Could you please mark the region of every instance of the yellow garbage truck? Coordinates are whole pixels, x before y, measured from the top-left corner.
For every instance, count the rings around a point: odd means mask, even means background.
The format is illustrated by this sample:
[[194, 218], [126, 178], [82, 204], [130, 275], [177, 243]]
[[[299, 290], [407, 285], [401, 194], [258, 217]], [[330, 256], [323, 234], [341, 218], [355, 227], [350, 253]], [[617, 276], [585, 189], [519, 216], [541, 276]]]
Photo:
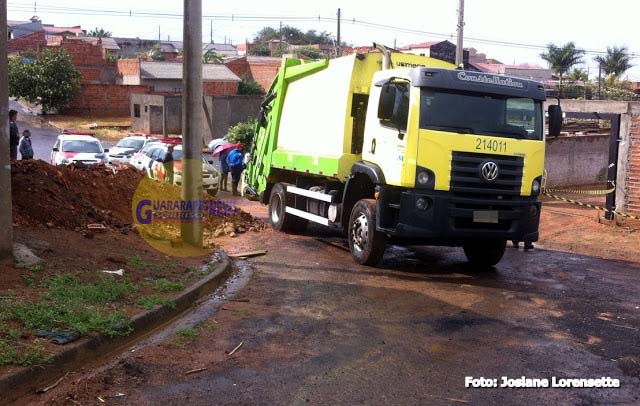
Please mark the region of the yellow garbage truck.
[[[483, 266], [493, 266], [501, 260], [508, 240], [537, 241], [541, 205], [538, 198], [542, 185], [545, 148], [544, 86], [540, 83], [524, 79], [456, 69], [454, 65], [432, 58], [394, 52], [380, 46], [380, 51], [312, 62], [286, 58], [264, 100], [256, 135], [247, 163], [245, 195], [268, 205], [270, 222], [274, 229], [287, 232], [300, 232], [311, 222], [340, 229], [346, 234], [353, 259], [360, 264], [376, 265], [383, 256], [386, 244], [461, 246], [470, 262]], [[548, 111], [550, 133], [558, 133], [563, 115], [557, 105]]]

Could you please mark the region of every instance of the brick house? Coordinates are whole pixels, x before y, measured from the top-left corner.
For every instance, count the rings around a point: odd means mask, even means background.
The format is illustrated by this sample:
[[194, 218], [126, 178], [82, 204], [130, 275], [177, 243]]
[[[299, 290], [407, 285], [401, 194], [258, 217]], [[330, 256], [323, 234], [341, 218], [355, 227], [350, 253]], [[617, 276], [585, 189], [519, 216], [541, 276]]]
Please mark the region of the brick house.
[[248, 56], [243, 56], [239, 57], [225, 59], [224, 65], [230, 69], [234, 74], [241, 78], [244, 77], [255, 81], [260, 84], [265, 91], [269, 89], [278, 72], [282, 62], [282, 58], [274, 57]]

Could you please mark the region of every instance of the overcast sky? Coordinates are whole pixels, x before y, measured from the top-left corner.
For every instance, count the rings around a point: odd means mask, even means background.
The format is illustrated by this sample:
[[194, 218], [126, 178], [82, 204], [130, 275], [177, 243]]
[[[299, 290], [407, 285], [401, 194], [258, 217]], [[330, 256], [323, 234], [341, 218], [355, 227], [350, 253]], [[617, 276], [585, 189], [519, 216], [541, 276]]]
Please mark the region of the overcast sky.
[[[573, 41], [581, 48], [591, 51], [604, 51], [608, 45], [628, 46], [630, 52], [640, 55], [640, 2], [632, 0], [609, 0], [597, 4], [582, 0], [539, 0], [535, 1], [497, 0], [467, 0], [465, 6], [465, 47], [471, 46], [504, 63], [528, 63], [546, 66], [539, 56], [541, 49], [516, 45], [487, 43], [481, 40], [498, 41], [538, 46], [543, 46], [550, 42], [558, 44]], [[458, 0], [395, 0], [389, 3], [355, 0], [348, 1], [328, 0], [314, 2], [297, 0], [245, 0], [218, 2], [203, 0], [203, 14], [221, 16], [214, 20], [214, 42], [223, 42], [225, 37], [235, 44], [252, 38], [259, 29], [266, 26], [278, 27], [279, 22], [305, 30], [313, 29], [336, 34], [336, 23], [332, 21], [303, 20], [293, 21], [297, 17], [310, 17], [335, 18], [337, 9], [341, 7], [343, 19], [341, 34], [343, 41], [355, 45], [369, 45], [374, 41], [393, 46], [395, 40], [398, 46], [448, 37], [455, 43]], [[114, 0], [103, 2], [80, 0], [36, 0], [36, 13], [44, 22], [62, 26], [80, 25], [88, 30], [94, 27], [102, 27], [117, 36], [158, 38], [158, 25], [163, 39], [181, 40], [182, 36], [182, 20], [174, 14], [182, 14], [182, 1]], [[34, 1], [8, 0], [8, 18], [14, 20], [27, 19], [34, 15]], [[592, 77], [597, 75], [597, 65], [592, 61], [595, 54], [587, 54], [584, 59]], [[220, 17], [229, 19], [232, 15], [260, 17], [260, 21], [224, 21]], [[393, 28], [377, 28], [353, 23], [353, 18], [357, 21], [404, 28], [405, 33]], [[629, 79], [640, 81], [640, 67], [636, 66], [627, 72]], [[210, 20], [205, 20], [203, 27], [203, 37], [208, 42], [210, 35]], [[133, 16], [111, 15], [101, 10], [131, 11]], [[169, 14], [165, 17], [135, 15], [145, 12]], [[640, 65], [640, 57], [631, 62]]]

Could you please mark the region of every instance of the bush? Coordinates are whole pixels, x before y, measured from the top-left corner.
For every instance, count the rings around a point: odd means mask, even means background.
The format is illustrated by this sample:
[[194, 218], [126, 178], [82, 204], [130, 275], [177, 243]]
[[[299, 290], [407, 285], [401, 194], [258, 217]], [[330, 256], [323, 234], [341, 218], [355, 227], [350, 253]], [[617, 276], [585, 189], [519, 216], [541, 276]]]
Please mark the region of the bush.
[[255, 135], [255, 131], [257, 124], [257, 120], [253, 118], [246, 121], [238, 123], [229, 129], [225, 137], [228, 142], [233, 143], [241, 143], [246, 151], [252, 145]]
[[238, 87], [238, 94], [243, 95], [253, 95], [257, 94], [261, 95], [265, 93], [265, 92], [261, 85], [255, 81], [247, 78], [244, 75]]
[[9, 92], [11, 96], [23, 98], [29, 102], [41, 105], [44, 112], [55, 108], [61, 110], [68, 105], [73, 98], [77, 95], [80, 89], [80, 75], [75, 69], [70, 57], [64, 49], [58, 50], [45, 50], [40, 59], [18, 56], [10, 59], [8, 68], [9, 84]]

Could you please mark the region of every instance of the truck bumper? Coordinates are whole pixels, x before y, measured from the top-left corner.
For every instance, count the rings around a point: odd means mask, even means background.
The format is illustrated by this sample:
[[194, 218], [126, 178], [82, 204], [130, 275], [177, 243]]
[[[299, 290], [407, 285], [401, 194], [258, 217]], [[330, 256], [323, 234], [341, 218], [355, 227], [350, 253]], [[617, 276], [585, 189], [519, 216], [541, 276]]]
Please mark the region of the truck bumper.
[[[509, 199], [486, 199], [457, 197], [447, 192], [410, 190], [400, 193], [400, 204], [385, 204], [384, 200], [378, 202], [378, 229], [386, 233], [393, 239], [410, 243], [434, 245], [460, 245], [466, 241], [482, 239], [498, 239], [534, 242], [538, 240], [538, 231], [541, 203], [534, 197], [515, 196]], [[426, 205], [419, 204], [418, 199], [423, 199]]]

